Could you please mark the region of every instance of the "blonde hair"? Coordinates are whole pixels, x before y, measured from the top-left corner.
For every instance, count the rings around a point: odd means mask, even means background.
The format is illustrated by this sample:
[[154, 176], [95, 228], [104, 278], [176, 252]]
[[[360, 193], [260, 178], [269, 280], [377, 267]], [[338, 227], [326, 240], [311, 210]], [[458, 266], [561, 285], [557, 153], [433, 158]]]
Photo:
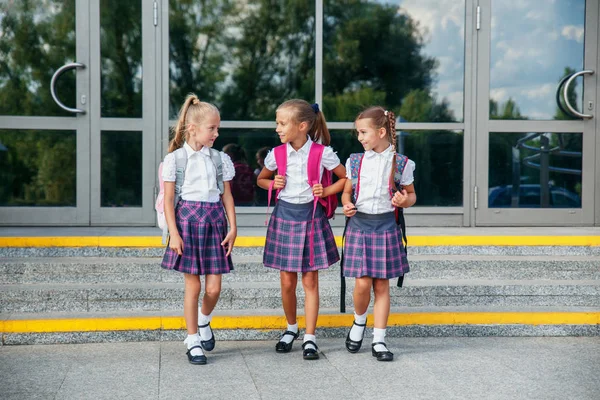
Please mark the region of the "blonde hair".
[[356, 121], [362, 119], [371, 119], [372, 121], [371, 125], [376, 129], [384, 128], [386, 131], [388, 141], [392, 144], [394, 152], [396, 151], [396, 138], [395, 115], [392, 111], [388, 111], [379, 106], [374, 106], [366, 109], [357, 116]]
[[291, 99], [281, 104], [276, 111], [289, 110], [292, 118], [296, 123], [307, 122], [309, 126], [308, 134], [311, 139], [324, 145], [328, 146], [331, 141], [330, 133], [327, 127], [325, 118], [319, 107], [316, 103], [312, 105], [304, 100], [298, 99]]
[[170, 142], [168, 152], [170, 153], [182, 147], [187, 138], [187, 126], [191, 123], [198, 123], [208, 116], [213, 114], [220, 115], [217, 107], [210, 103], [200, 101], [198, 97], [194, 94], [190, 92], [187, 96], [183, 104], [180, 109], [177, 122], [173, 130], [173, 138]]

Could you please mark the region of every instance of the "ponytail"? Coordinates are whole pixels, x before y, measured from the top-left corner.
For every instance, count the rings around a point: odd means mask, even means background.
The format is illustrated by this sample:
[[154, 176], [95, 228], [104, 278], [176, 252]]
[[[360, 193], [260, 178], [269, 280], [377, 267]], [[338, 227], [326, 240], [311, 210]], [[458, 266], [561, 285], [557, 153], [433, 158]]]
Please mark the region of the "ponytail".
[[196, 94], [190, 93], [186, 97], [184, 102], [179, 111], [177, 122], [172, 131], [173, 133], [173, 138], [170, 142], [168, 152], [170, 153], [182, 147], [187, 139], [187, 127], [191, 122], [198, 123], [209, 113], [215, 113], [219, 116], [219, 111], [216, 106], [209, 103], [200, 101]]
[[315, 142], [317, 142], [327, 146], [330, 144], [331, 140], [330, 134], [326, 124], [325, 118], [322, 112], [320, 110], [316, 112], [316, 118], [311, 128], [308, 133], [309, 137]]

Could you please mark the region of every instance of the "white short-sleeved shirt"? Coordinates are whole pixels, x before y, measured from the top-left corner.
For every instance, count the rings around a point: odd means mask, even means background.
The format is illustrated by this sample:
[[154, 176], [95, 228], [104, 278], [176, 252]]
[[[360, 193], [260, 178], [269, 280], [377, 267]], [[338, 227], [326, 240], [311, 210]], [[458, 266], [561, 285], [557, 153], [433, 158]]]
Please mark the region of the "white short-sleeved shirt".
[[[181, 196], [182, 200], [191, 201], [216, 202], [220, 201], [220, 192], [217, 185], [216, 178], [216, 169], [210, 156], [210, 148], [204, 146], [200, 151], [194, 151], [186, 142], [183, 147], [188, 157]], [[163, 182], [176, 182], [176, 163], [174, 153], [170, 153], [165, 156], [162, 173]], [[235, 175], [235, 170], [232, 162], [230, 158], [227, 154], [220, 152], [223, 168], [223, 181], [231, 181]]]
[[[285, 201], [296, 204], [304, 204], [313, 201], [312, 187], [308, 184], [307, 167], [309, 151], [313, 142], [309, 137], [304, 146], [297, 151], [293, 149], [290, 143], [286, 144], [287, 154], [286, 185], [281, 191], [278, 198]], [[331, 147], [326, 146], [322, 155], [321, 166], [321, 177], [324, 168], [331, 171], [340, 165], [340, 160]], [[274, 152], [270, 151], [266, 157], [264, 163], [265, 167], [271, 171], [275, 171], [277, 167], [275, 160]]]
[[[370, 150], [365, 152], [360, 171], [360, 184], [359, 195], [356, 204], [357, 211], [370, 214], [382, 214], [388, 212], [394, 211], [394, 207], [391, 203], [389, 188], [389, 182], [393, 160], [393, 147], [390, 145], [387, 149], [380, 153]], [[401, 183], [404, 187], [414, 182], [414, 176], [415, 164], [412, 160], [408, 160], [407, 164], [402, 174]], [[352, 179], [352, 172], [350, 166], [350, 158], [346, 163], [347, 178]]]

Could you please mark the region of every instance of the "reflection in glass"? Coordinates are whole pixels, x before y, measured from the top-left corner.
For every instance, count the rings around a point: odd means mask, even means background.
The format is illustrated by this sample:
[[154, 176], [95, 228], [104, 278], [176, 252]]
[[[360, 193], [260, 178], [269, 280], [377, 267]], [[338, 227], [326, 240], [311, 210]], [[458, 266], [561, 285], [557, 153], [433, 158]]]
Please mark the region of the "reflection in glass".
[[22, 130], [0, 130], [0, 206], [76, 206], [76, 136], [75, 131], [54, 131], [46, 130], [42, 131]]
[[519, 208], [580, 208], [582, 188], [582, 134], [548, 133], [490, 133], [489, 148], [489, 183], [488, 204], [490, 208], [506, 207]]
[[[263, 162], [267, 152], [281, 143], [275, 132], [275, 126], [272, 130], [266, 129], [247, 129], [225, 128], [219, 129], [219, 136], [213, 148], [226, 152], [232, 158], [236, 172], [236, 177], [231, 184], [236, 206], [253, 206], [251, 205], [263, 206], [267, 206], [267, 192], [256, 186], [256, 178], [264, 166]], [[253, 182], [250, 189], [249, 181]], [[252, 177], [248, 172], [252, 171]]]
[[[463, 131], [402, 131], [398, 129], [398, 151], [413, 160], [416, 164], [414, 185], [418, 200], [416, 206], [462, 206], [463, 174]], [[344, 164], [351, 153], [365, 151], [357, 139], [355, 132], [331, 130], [332, 146]]]
[[101, 131], [101, 207], [126, 207], [131, 206], [142, 207], [142, 133], [127, 131]]
[[101, 117], [118, 117], [129, 118], [142, 117], [142, 45], [141, 0], [120, 1], [116, 0], [101, 0], [100, 34], [101, 40]]
[[[75, 61], [75, 0], [31, 0], [29, 1], [0, 1], [0, 115], [38, 116], [74, 116], [74, 114], [62, 110], [52, 99], [49, 88], [53, 73], [64, 64]], [[75, 72], [71, 71], [63, 74], [56, 84], [56, 94], [67, 107], [75, 107], [76, 91]]]
[[379, 104], [391, 109], [405, 120], [411, 122], [446, 122], [463, 120], [464, 77], [465, 7], [464, 0], [441, 1], [437, 0], [385, 0], [374, 1], [360, 0], [351, 1], [329, 0], [324, 2], [324, 16], [323, 85], [325, 115], [331, 121], [353, 121], [357, 113], [368, 105]]
[[203, 2], [191, 0], [169, 0], [169, 117], [174, 119], [187, 93], [194, 92], [203, 100], [213, 103], [220, 108], [222, 120], [273, 120], [277, 105], [290, 98], [298, 97], [310, 100], [314, 99], [315, 1], [284, 0], [276, 2], [261, 0], [249, 2], [222, 0]]
[[[560, 0], [548, 2], [541, 6], [539, 0], [523, 0], [515, 3], [498, 0], [492, 0], [490, 92], [490, 119], [529, 119], [538, 120], [569, 119], [566, 115], [557, 108], [555, 97], [557, 86], [561, 78], [583, 68], [584, 42], [585, 0]], [[582, 89], [574, 83], [568, 96], [572, 105], [581, 112], [582, 98]]]

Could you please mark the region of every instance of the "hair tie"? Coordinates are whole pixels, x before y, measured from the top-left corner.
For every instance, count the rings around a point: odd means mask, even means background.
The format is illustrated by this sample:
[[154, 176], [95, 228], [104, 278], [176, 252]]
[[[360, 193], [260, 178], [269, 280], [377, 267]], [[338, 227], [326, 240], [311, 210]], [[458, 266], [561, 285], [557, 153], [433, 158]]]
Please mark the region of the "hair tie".
[[385, 110], [384, 113], [385, 116], [388, 116], [388, 110]]
[[193, 106], [194, 105], [198, 105], [200, 102], [198, 98], [194, 98], [192, 101]]
[[315, 104], [311, 104], [313, 105], [311, 106], [314, 112], [317, 113], [319, 112], [319, 107], [318, 103], [313, 103]]

